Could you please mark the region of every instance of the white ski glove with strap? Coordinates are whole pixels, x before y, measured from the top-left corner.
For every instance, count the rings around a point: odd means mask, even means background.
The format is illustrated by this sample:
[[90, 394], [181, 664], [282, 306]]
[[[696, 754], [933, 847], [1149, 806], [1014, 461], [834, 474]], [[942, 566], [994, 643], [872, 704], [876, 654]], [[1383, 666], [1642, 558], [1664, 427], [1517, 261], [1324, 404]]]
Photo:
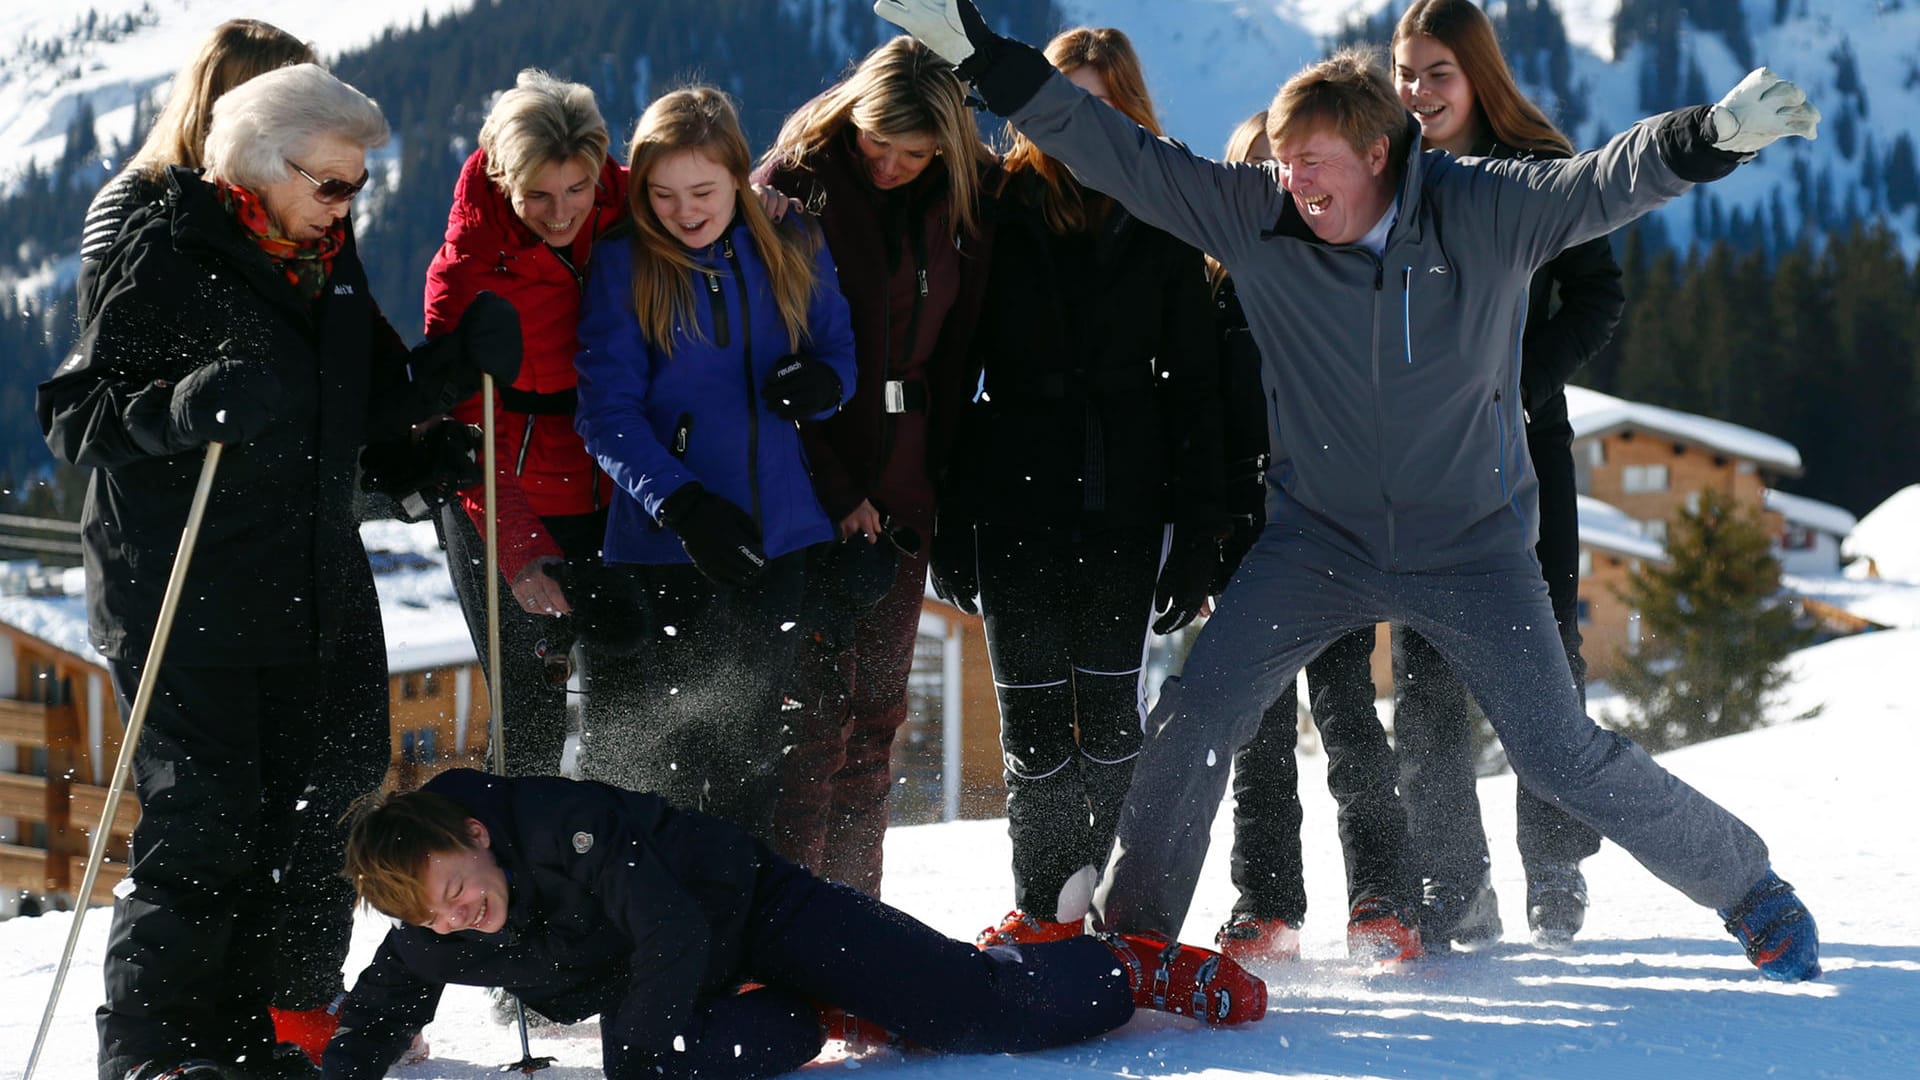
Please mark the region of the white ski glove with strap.
[[1798, 86], [1763, 67], [1751, 72], [1717, 104], [1711, 108], [1712, 143], [1718, 149], [1741, 154], [1752, 154], [1784, 136], [1795, 135], [1811, 140], [1817, 138], [1817, 128], [1821, 115]]
[[986, 31], [984, 21], [969, 0], [875, 0], [873, 8], [875, 14], [915, 37], [937, 54], [957, 67], [975, 54], [977, 44], [971, 38], [966, 17], [962, 12], [962, 6], [980, 31]]

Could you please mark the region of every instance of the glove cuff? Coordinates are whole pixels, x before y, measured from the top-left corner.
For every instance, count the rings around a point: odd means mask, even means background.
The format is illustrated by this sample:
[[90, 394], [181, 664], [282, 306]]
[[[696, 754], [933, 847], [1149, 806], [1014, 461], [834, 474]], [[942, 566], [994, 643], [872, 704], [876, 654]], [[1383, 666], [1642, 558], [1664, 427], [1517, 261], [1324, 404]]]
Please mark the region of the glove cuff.
[[990, 43], [981, 47], [956, 69], [961, 77], [970, 81], [990, 111], [1001, 117], [1009, 116], [1026, 105], [1056, 71], [1042, 51], [1028, 44], [996, 35]]
[[1656, 120], [1656, 141], [1663, 159], [1681, 179], [1691, 183], [1711, 182], [1729, 175], [1741, 164], [1752, 159], [1753, 154], [1742, 154], [1722, 149], [1714, 145], [1716, 137], [1713, 110], [1719, 106], [1695, 106], [1666, 114]]
[[683, 522], [693, 506], [700, 502], [706, 493], [703, 485], [696, 481], [690, 481], [674, 491], [661, 502], [658, 514], [660, 524], [668, 528], [677, 528], [678, 523]]

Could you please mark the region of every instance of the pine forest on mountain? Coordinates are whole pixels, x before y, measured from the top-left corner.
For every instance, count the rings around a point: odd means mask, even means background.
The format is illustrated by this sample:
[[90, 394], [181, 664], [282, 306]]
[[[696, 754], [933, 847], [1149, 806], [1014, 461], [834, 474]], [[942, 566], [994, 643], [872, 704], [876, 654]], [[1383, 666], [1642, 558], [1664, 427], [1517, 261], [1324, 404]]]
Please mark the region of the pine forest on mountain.
[[[1847, 93], [1847, 57], [1839, 55], [1841, 100], [1819, 102], [1846, 158], [1860, 161], [1861, 180], [1838, 195], [1827, 171], [1800, 168], [1764, 209], [1729, 211], [1706, 190], [1687, 196], [1696, 236], [1715, 238], [1707, 245], [1677, 250], [1657, 220], [1613, 237], [1629, 291], [1625, 319], [1612, 345], [1576, 382], [1619, 396], [1725, 419], [1787, 439], [1800, 448], [1806, 474], [1780, 486], [1862, 514], [1920, 474], [1920, 272], [1886, 224], [1920, 215], [1920, 182], [1912, 139], [1876, 137], [1864, 93]], [[389, 33], [369, 48], [332, 59], [335, 72], [379, 100], [393, 127], [398, 178], [356, 206], [361, 254], [384, 310], [404, 336], [419, 336], [424, 271], [440, 240], [455, 179], [492, 95], [528, 65], [592, 85], [619, 145], [650, 97], [690, 78], [716, 82], [736, 97], [755, 148], [765, 147], [785, 114], [887, 34], [863, 3], [670, 0], [614, 5], [595, 0], [481, 0], [472, 11]], [[64, 356], [77, 335], [70, 287], [36, 299], [30, 290], [0, 289], [0, 480], [10, 511], [77, 517], [77, 474], [56, 474], [32, 417], [34, 387]], [[91, 112], [75, 115], [60, 159], [26, 173], [0, 201], [0, 276], [29, 272], [52, 256], [76, 250], [86, 204], [151, 121], [148, 108], [115, 146], [96, 143]], [[1657, 59], [1642, 67], [1638, 102], [1610, 104], [1637, 115], [1718, 96], [1694, 65], [1681, 61], [1681, 33], [1716, 33], [1743, 64], [1757, 62], [1740, 0], [1623, 0], [1614, 28], [1615, 49], [1645, 44]], [[1569, 86], [1567, 33], [1549, 0], [1508, 0], [1495, 18], [1515, 69], [1581, 145], [1592, 143], [1594, 109]], [[1037, 41], [1064, 23], [1050, 0], [996, 0], [990, 10], [1009, 32]], [[1386, 41], [1398, 3], [1380, 18], [1351, 25], [1329, 45], [1351, 40]], [[1776, 21], [1805, 7], [1799, 0], [1776, 0]], [[984, 116], [983, 134], [998, 138], [1000, 123]]]

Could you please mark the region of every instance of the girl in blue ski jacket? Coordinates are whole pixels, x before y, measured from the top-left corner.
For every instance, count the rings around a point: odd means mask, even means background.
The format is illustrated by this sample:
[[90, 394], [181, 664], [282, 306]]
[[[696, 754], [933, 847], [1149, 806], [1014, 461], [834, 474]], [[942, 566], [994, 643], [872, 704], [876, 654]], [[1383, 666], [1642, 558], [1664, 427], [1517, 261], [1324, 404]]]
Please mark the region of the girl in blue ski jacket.
[[631, 226], [610, 236], [595, 250], [579, 328], [577, 430], [618, 491], [610, 509], [604, 558], [630, 567], [650, 608], [641, 657], [620, 669], [589, 674], [589, 692], [636, 692], [638, 705], [585, 731], [581, 767], [587, 777], [660, 793], [676, 804], [725, 816], [763, 836], [768, 830], [780, 747], [776, 683], [790, 660], [807, 546], [833, 538], [833, 526], [814, 495], [795, 422], [831, 416], [854, 387], [853, 339], [836, 272], [816, 226], [796, 218], [775, 226], [749, 188], [749, 152], [731, 103], [715, 88], [695, 87], [664, 95], [645, 112], [630, 147]]

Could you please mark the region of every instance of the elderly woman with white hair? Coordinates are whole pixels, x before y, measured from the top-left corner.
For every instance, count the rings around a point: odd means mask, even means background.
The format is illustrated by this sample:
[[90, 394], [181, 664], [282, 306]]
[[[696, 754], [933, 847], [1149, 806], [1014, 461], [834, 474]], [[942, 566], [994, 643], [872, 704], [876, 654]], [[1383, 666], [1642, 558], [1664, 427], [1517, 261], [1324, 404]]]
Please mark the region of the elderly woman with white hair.
[[[304, 1053], [276, 1041], [268, 1013], [275, 950], [274, 915], [297, 832], [297, 806], [316, 791], [374, 787], [380, 775], [340, 777], [315, 749], [347, 723], [385, 736], [386, 667], [377, 600], [351, 506], [357, 457], [367, 442], [397, 437], [476, 389], [481, 369], [511, 380], [520, 356], [518, 322], [505, 302], [475, 302], [455, 329], [409, 353], [374, 305], [347, 220], [351, 201], [369, 179], [366, 151], [387, 141], [388, 126], [374, 102], [311, 63], [261, 74], [218, 99], [200, 173], [168, 167], [162, 200], [135, 210], [98, 264], [99, 300], [71, 357], [40, 389], [37, 414], [56, 456], [94, 469], [82, 521], [91, 641], [106, 658], [125, 713], [139, 683], [206, 444], [226, 444], [133, 768], [142, 817], [134, 833], [128, 885], [117, 891], [99, 1020], [101, 1080], [182, 1076], [301, 1077], [319, 1075]], [[332, 914], [342, 951], [351, 926], [349, 889]]]

